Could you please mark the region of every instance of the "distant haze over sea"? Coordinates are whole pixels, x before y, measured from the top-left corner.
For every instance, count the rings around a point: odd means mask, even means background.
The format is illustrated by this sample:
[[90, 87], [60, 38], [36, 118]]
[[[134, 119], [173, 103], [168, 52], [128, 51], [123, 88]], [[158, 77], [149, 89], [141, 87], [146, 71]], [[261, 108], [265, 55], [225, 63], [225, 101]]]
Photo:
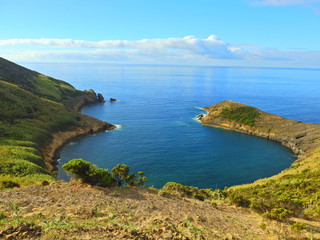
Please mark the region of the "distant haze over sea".
[[[117, 125], [118, 129], [113, 131], [85, 137], [71, 142], [61, 153], [61, 165], [73, 158], [83, 158], [101, 167], [110, 169], [117, 164], [122, 163], [128, 164], [133, 172], [144, 171], [149, 180], [148, 185], [159, 187], [169, 181], [205, 188], [217, 188], [251, 182], [257, 179], [271, 176], [290, 166], [295, 158], [290, 150], [272, 141], [231, 131], [203, 126], [195, 120], [195, 116], [203, 112], [199, 107], [209, 106], [224, 100], [231, 100], [254, 106], [262, 110], [288, 118], [311, 123], [320, 123], [320, 70], [310, 69], [243, 68], [141, 65], [76, 64], [61, 64], [29, 63], [23, 65], [47, 75], [67, 81], [79, 89], [92, 89], [103, 94], [107, 100], [112, 97], [120, 101], [90, 106], [84, 109], [84, 113]], [[67, 179], [62, 169], [59, 173], [60, 178]]]

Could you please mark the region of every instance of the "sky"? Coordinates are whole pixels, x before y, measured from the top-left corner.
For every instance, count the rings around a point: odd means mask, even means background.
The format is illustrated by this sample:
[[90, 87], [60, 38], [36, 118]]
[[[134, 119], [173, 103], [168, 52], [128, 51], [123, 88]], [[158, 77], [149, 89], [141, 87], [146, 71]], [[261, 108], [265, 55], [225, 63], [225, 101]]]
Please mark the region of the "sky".
[[320, 0], [89, 0], [57, 0], [53, 1], [45, 0], [0, 0], [0, 56], [16, 62], [98, 62], [126, 64], [169, 64], [227, 66], [292, 67], [313, 68], [320, 68]]

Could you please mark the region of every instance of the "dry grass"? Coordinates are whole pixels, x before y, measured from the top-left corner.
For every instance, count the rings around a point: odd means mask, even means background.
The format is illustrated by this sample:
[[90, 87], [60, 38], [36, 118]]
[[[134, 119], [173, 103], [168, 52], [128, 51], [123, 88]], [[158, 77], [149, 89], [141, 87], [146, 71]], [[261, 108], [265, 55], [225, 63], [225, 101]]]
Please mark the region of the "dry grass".
[[0, 239], [22, 239], [26, 238], [55, 239], [290, 239], [300, 239], [306, 233], [296, 234], [287, 225], [264, 219], [259, 215], [247, 209], [236, 208], [222, 203], [215, 204], [171, 196], [167, 197], [159, 196], [157, 189], [144, 189], [120, 187], [103, 189], [77, 183], [54, 182], [47, 186], [32, 187], [0, 192], [0, 230]]

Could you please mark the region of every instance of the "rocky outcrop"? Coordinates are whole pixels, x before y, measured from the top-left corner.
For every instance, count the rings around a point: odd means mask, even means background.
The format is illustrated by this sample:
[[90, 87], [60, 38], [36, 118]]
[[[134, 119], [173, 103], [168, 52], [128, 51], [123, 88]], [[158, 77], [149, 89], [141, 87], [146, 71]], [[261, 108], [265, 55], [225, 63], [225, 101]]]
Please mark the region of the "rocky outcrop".
[[82, 114], [81, 117], [82, 127], [74, 127], [68, 131], [58, 132], [53, 134], [51, 142], [44, 148], [42, 150], [42, 155], [47, 168], [49, 172], [54, 173], [57, 169], [56, 167], [57, 163], [57, 159], [59, 159], [60, 152], [65, 145], [72, 140], [83, 136], [100, 132], [107, 130], [111, 130], [116, 128], [115, 126], [109, 123], [101, 121], [92, 117]]
[[99, 103], [104, 103], [105, 101], [103, 96], [100, 92], [99, 94], [98, 92], [97, 99]]
[[118, 100], [117, 99], [111, 98], [110, 97], [110, 102], [114, 102]]
[[105, 102], [104, 99], [103, 95], [100, 93], [96, 94], [92, 89], [82, 93], [81, 96], [76, 97], [72, 105], [72, 110], [79, 112], [84, 107], [92, 104], [101, 103]]
[[204, 118], [204, 114], [200, 114], [195, 117], [199, 120], [202, 120]]
[[264, 112], [258, 109], [260, 116], [256, 121], [254, 126], [251, 127], [237, 122], [226, 119], [221, 116], [223, 109], [233, 109], [241, 107], [248, 107], [246, 105], [231, 101], [225, 101], [203, 109], [209, 112], [207, 115], [201, 119], [202, 124], [210, 126], [223, 128], [270, 139], [271, 140], [277, 141], [289, 148], [296, 154], [302, 156], [320, 146], [320, 125], [315, 124], [303, 123], [299, 121], [289, 120], [276, 115]]

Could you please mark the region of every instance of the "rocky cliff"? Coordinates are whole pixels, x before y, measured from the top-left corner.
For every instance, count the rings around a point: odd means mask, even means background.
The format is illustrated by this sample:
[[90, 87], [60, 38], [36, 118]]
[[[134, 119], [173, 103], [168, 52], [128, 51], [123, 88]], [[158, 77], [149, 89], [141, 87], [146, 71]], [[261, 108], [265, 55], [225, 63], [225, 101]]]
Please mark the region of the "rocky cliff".
[[99, 103], [103, 103], [104, 102], [104, 98], [101, 93], [96, 94], [94, 91], [95, 90], [90, 89], [90, 90], [84, 92], [84, 94], [75, 98], [71, 106], [72, 110], [79, 112], [84, 107], [93, 104]]
[[[301, 156], [304, 155], [320, 146], [320, 125], [305, 123], [299, 121], [289, 120], [279, 116], [264, 112], [258, 109], [239, 103], [231, 101], [224, 101], [217, 104], [204, 108], [202, 108], [209, 113], [201, 119], [202, 124], [217, 127], [233, 130], [266, 138], [282, 143], [285, 146], [289, 148], [296, 154]], [[231, 110], [240, 109], [251, 108], [258, 113], [256, 118], [254, 120], [254, 124], [249, 125], [241, 123], [231, 118], [226, 118], [223, 113]]]
[[57, 132], [52, 135], [52, 139], [49, 144], [45, 146], [42, 150], [42, 156], [47, 168], [49, 172], [53, 173], [57, 170], [56, 166], [57, 164], [57, 160], [60, 156], [60, 152], [63, 147], [69, 142], [74, 139], [79, 137], [104, 131], [109, 130], [115, 129], [115, 125], [105, 122], [83, 114], [81, 114], [81, 118], [82, 126], [80, 127], [74, 127], [67, 131], [61, 131]]

